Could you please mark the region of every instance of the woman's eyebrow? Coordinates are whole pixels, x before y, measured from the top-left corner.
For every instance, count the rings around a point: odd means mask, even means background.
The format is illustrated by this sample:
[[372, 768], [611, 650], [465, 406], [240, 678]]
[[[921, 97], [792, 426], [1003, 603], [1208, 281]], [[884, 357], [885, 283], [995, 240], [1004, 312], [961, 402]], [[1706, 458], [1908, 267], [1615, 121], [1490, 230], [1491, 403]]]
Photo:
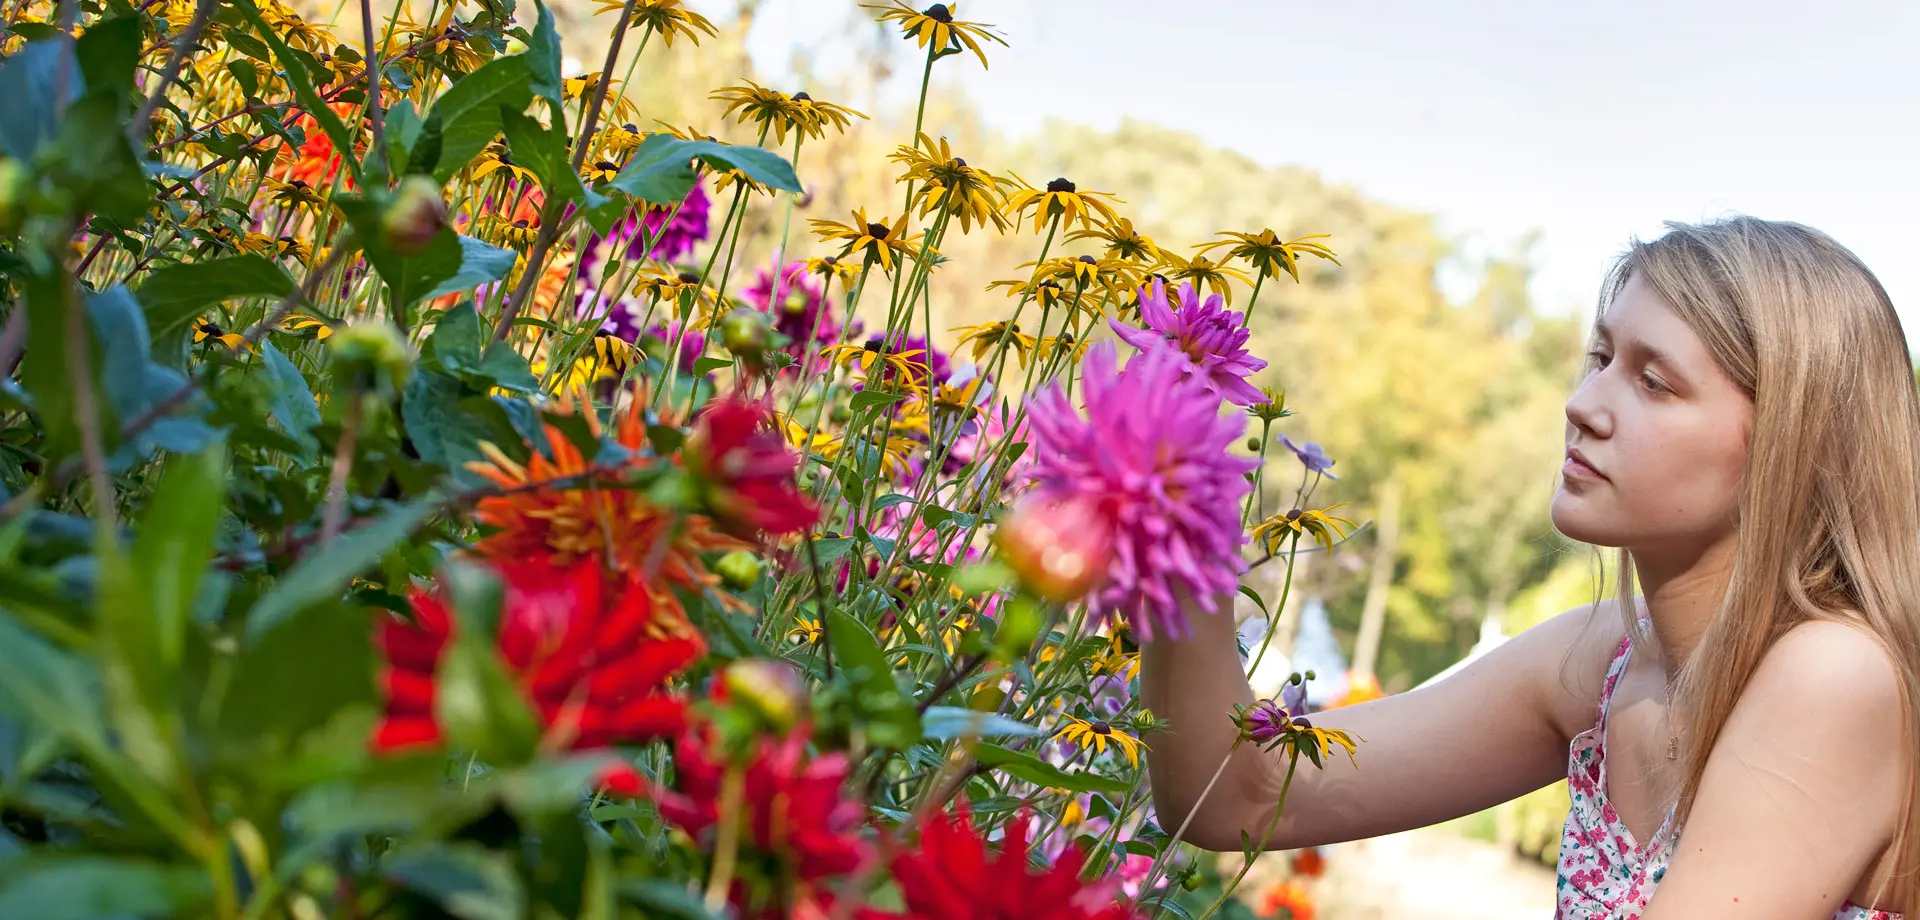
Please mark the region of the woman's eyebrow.
[[1603, 317], [1596, 325], [1597, 337], [1620, 350], [1632, 351], [1646, 363], [1653, 364], [1660, 364], [1674, 374], [1684, 374], [1681, 365], [1670, 353], [1647, 341], [1636, 337], [1629, 337], [1624, 341], [1616, 342], [1614, 331]]

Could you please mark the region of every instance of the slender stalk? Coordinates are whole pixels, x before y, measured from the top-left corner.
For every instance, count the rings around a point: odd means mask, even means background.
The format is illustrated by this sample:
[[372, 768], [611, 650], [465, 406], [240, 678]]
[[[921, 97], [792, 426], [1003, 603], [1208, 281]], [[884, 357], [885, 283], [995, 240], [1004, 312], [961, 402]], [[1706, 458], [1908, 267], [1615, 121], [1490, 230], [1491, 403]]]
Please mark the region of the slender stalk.
[[341, 431], [328, 481], [320, 535], [321, 545], [329, 545], [341, 530], [347, 483], [351, 472], [362, 413], [363, 395], [355, 385], [349, 391], [341, 425]]
[[1262, 285], [1269, 273], [1263, 266], [1258, 273], [1242, 320], [1242, 328], [1248, 327], [1254, 314], [1254, 308]]
[[1287, 556], [1287, 569], [1284, 577], [1281, 595], [1272, 605], [1267, 620], [1267, 629], [1260, 648], [1254, 657], [1247, 670], [1249, 676], [1256, 672], [1273, 640], [1278, 617], [1288, 601], [1295, 568], [1294, 562], [1301, 534], [1295, 533], [1292, 537]]
[[[387, 172], [387, 150], [384, 138], [383, 113], [380, 102], [380, 76], [379, 47], [374, 43], [374, 18], [369, 0], [359, 0], [365, 48], [365, 71], [368, 75], [366, 94], [366, 114], [370, 121], [375, 155], [374, 163], [378, 165], [378, 175], [384, 176]], [[204, 5], [209, 0], [201, 0]]]
[[89, 358], [87, 320], [83, 304], [75, 294], [72, 284], [63, 277], [58, 280], [65, 303], [65, 356], [73, 390], [74, 410], [81, 440], [83, 460], [94, 502], [93, 517], [97, 538], [104, 542], [116, 540], [116, 512], [112, 487], [107, 472], [104, 445]]
[[167, 91], [176, 80], [184, 60], [206, 27], [214, 10], [218, 5], [218, 0], [199, 0], [189, 24], [176, 38], [158, 80], [128, 125], [128, 134], [138, 147], [145, 147], [141, 140], [149, 129], [149, 122], [164, 98]]
[[[1295, 774], [1300, 755], [1296, 746], [1292, 751], [1287, 772], [1273, 816], [1264, 831], [1254, 853], [1265, 851], [1283, 815], [1288, 792]], [[1242, 866], [1231, 883], [1224, 887], [1220, 895], [1197, 920], [1206, 920], [1217, 912], [1250, 871], [1255, 861], [1251, 855], [1246, 855]], [[1156, 908], [1156, 915], [1164, 903], [1164, 898]]]
[[709, 913], [718, 913], [726, 904], [733, 878], [739, 849], [741, 816], [744, 794], [744, 769], [737, 763], [728, 767], [723, 779], [718, 808], [720, 824], [715, 844], [715, 858], [704, 896], [704, 903]]

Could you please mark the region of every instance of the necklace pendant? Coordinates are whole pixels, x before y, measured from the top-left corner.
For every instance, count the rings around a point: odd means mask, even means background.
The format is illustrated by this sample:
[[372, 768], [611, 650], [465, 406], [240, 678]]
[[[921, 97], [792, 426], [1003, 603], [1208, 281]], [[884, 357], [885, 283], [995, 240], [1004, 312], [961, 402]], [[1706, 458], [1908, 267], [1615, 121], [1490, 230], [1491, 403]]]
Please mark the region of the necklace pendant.
[[1673, 761], [1677, 759], [1677, 739], [1670, 735], [1668, 741], [1667, 751], [1666, 756], [1669, 761]]

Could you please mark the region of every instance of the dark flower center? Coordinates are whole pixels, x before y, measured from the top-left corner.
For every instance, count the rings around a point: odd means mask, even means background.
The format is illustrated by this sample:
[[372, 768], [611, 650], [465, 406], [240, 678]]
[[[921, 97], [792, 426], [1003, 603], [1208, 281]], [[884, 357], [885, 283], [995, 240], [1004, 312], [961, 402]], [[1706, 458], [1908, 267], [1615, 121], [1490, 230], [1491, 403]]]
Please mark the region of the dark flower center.
[[1050, 193], [1074, 193], [1076, 190], [1076, 185], [1071, 181], [1065, 178], [1057, 178], [1046, 185], [1046, 191]]
[[683, 284], [697, 284], [700, 280], [699, 276], [689, 271], [683, 271], [677, 274], [677, 280]]
[[1057, 342], [1063, 346], [1071, 346], [1076, 341], [1070, 332], [1062, 332], [1057, 338]]
[[208, 322], [200, 325], [201, 331], [210, 336], [218, 336], [224, 334], [221, 327], [213, 323]]
[[888, 238], [891, 229], [886, 225], [882, 223], [869, 223], [866, 228], [867, 234], [877, 240], [884, 240]]
[[309, 184], [304, 181], [299, 179], [291, 179], [288, 184], [293, 188], [303, 190], [309, 188]]
[[1084, 254], [1078, 257], [1078, 261], [1087, 264], [1097, 264], [1097, 258]]
[[1102, 736], [1107, 736], [1111, 734], [1112, 730], [1110, 725], [1103, 721], [1097, 721], [1090, 724], [1090, 729], [1094, 734]]
[[1296, 521], [1302, 516], [1303, 512], [1301, 509], [1296, 508], [1288, 511], [1286, 517], [1287, 521]]
[[497, 158], [498, 162], [508, 165], [512, 165], [513, 161], [507, 151], [503, 149], [497, 153]]
[[634, 123], [629, 122], [624, 124], [621, 128], [628, 133], [639, 134], [637, 127]]
[[923, 11], [923, 15], [947, 25], [953, 22], [952, 14], [945, 4], [936, 3]]
[[522, 219], [514, 222], [513, 226], [517, 229], [525, 229], [529, 227], [529, 221]]
[[795, 93], [790, 97], [792, 101], [799, 102], [807, 102], [812, 100], [808, 93], [802, 91]]
[[831, 266], [839, 264], [836, 256], [828, 256], [823, 259], [823, 263]]
[[602, 160], [596, 164], [597, 169], [604, 171], [615, 171], [619, 168], [614, 162]]
[[884, 337], [876, 336], [868, 340], [863, 346], [863, 350], [870, 352], [879, 353], [884, 352]]
[[952, 162], [955, 167], [963, 169], [968, 167], [964, 158], [955, 157]]

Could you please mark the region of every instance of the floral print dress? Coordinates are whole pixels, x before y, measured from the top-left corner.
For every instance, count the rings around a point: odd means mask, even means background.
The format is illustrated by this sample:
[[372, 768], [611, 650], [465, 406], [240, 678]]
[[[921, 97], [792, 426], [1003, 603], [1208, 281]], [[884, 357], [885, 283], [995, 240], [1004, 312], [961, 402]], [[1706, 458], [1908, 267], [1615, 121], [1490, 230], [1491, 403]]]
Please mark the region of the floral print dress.
[[[1630, 659], [1631, 640], [1623, 640], [1613, 656], [1599, 702], [1597, 725], [1572, 739], [1568, 773], [1571, 807], [1559, 849], [1556, 918], [1560, 920], [1631, 920], [1639, 918], [1667, 870], [1679, 832], [1673, 825], [1673, 811], [1645, 844], [1637, 842], [1606, 797], [1605, 736], [1610, 699]], [[1835, 915], [1833, 920], [1900, 920], [1900, 914], [1861, 907], [1848, 902]]]

